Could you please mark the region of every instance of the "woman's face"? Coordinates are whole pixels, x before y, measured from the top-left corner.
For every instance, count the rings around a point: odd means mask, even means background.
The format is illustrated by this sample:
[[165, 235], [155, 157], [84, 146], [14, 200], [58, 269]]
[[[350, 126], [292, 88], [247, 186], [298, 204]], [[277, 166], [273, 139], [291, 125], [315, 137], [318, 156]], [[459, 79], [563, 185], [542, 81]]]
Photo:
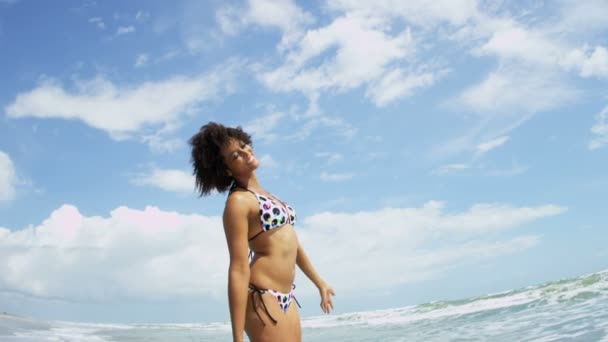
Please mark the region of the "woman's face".
[[231, 176], [238, 176], [245, 175], [252, 172], [259, 166], [259, 161], [255, 158], [252, 147], [237, 139], [230, 139], [222, 148], [220, 152], [222, 155], [224, 162], [228, 169]]

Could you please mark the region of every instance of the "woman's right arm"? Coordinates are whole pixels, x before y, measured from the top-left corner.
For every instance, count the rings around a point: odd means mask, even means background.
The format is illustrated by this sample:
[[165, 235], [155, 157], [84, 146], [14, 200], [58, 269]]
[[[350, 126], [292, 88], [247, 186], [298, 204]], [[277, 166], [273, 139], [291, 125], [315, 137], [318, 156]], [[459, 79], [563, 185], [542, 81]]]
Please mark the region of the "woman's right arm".
[[242, 194], [237, 192], [230, 195], [226, 203], [223, 219], [224, 227], [230, 258], [228, 281], [228, 294], [230, 314], [232, 327], [233, 341], [238, 342], [242, 342], [243, 338], [245, 323], [247, 302], [248, 288], [250, 273], [248, 255], [248, 242], [247, 238], [248, 230], [248, 207], [247, 200]]

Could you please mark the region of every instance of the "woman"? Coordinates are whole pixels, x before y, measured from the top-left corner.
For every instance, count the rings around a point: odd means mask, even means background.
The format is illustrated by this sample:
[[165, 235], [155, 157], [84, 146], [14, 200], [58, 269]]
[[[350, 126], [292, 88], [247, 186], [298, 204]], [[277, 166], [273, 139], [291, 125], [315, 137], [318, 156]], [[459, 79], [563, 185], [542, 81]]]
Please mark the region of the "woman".
[[333, 289], [319, 277], [299, 242], [294, 229], [297, 219], [294, 209], [261, 187], [254, 172], [259, 165], [251, 146], [251, 137], [239, 127], [233, 128], [210, 122], [202, 127], [190, 140], [192, 159], [197, 188], [202, 196], [215, 190], [221, 193], [229, 191], [223, 215], [224, 228], [230, 257], [228, 284], [228, 293], [233, 341], [242, 342], [244, 330], [252, 342], [265, 341], [301, 341], [300, 319], [294, 294], [295, 264], [315, 284], [321, 294], [321, 309], [328, 314], [333, 307], [331, 298], [334, 294]]

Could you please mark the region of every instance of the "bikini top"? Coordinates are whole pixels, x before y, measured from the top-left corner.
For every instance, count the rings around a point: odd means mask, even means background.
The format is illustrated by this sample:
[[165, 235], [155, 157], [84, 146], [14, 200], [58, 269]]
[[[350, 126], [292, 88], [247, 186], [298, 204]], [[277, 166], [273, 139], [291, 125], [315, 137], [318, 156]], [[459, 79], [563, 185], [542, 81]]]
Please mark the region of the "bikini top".
[[255, 192], [245, 187], [238, 185], [235, 183], [230, 191], [231, 193], [237, 186], [255, 195], [259, 205], [259, 212], [262, 230], [248, 240], [251, 241], [264, 232], [273, 229], [278, 228], [286, 224], [295, 225], [297, 218], [295, 210], [290, 206], [279, 199], [275, 196], [266, 196]]

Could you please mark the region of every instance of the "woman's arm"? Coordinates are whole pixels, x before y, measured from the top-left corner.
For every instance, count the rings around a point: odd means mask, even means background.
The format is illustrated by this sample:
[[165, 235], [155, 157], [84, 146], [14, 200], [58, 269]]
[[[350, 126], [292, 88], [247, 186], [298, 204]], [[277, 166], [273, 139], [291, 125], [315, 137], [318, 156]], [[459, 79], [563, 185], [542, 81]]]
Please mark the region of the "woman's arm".
[[223, 220], [225, 233], [230, 257], [228, 284], [228, 294], [230, 314], [232, 327], [233, 341], [238, 342], [242, 342], [243, 338], [245, 323], [247, 302], [248, 286], [250, 275], [248, 256], [248, 243], [247, 239], [248, 229], [248, 207], [246, 199], [239, 193], [234, 193], [228, 198], [224, 212]]
[[321, 301], [320, 305], [324, 313], [329, 313], [333, 308], [333, 303], [330, 297], [335, 295], [334, 290], [324, 281], [320, 277], [315, 270], [313, 266], [305, 252], [300, 243], [298, 241], [298, 246], [296, 262], [298, 266], [302, 271], [313, 283], [318, 289], [320, 293], [321, 297]]

